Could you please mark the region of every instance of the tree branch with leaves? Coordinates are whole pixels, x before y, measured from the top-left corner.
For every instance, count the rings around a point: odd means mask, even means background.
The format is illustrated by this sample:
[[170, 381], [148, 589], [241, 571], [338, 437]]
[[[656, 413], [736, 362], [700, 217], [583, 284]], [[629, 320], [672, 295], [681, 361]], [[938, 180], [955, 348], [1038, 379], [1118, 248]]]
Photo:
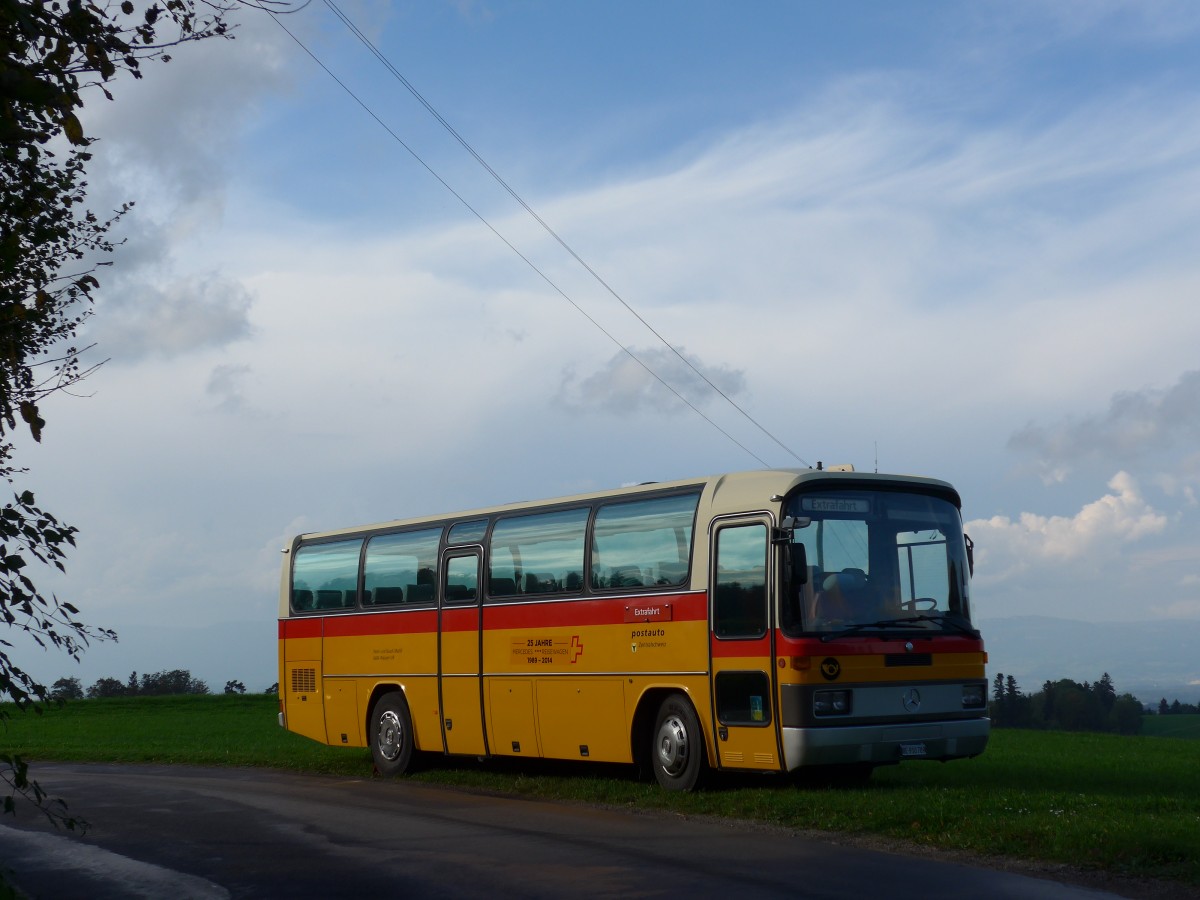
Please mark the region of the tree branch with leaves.
[[[91, 313], [101, 269], [111, 264], [113, 226], [131, 210], [131, 203], [101, 215], [88, 208], [86, 172], [94, 143], [84, 127], [85, 98], [99, 94], [112, 101], [111, 84], [122, 75], [140, 79], [147, 61], [169, 61], [173, 48], [214, 37], [232, 37], [228, 18], [239, 3], [175, 0], [148, 4], [30, 0], [0, 0], [0, 477], [10, 482], [26, 471], [14, 463], [14, 436], [22, 427], [38, 443], [44, 430], [43, 401], [89, 377], [99, 364], [84, 364], [74, 338]], [[30, 574], [35, 563], [61, 570], [78, 531], [37, 506], [32, 492], [24, 489], [0, 510], [0, 621], [18, 634], [76, 659], [92, 640], [117, 638], [114, 632], [84, 625], [75, 606], [39, 589]], [[29, 779], [27, 766], [19, 757], [0, 753], [0, 776], [10, 787], [2, 805], [11, 812], [16, 796], [24, 796], [58, 824], [71, 828], [80, 824]], [[48, 698], [46, 689], [9, 659], [10, 641], [0, 639], [0, 698], [39, 711]], [[0, 724], [10, 714], [0, 708]]]

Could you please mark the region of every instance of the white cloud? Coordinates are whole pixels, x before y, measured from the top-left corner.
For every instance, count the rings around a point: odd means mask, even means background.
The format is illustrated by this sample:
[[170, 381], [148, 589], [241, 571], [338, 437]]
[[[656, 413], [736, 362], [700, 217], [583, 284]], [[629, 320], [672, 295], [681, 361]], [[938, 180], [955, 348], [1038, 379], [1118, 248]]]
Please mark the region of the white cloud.
[[1121, 392], [1113, 396], [1107, 411], [1098, 415], [1071, 417], [1051, 426], [1028, 425], [1010, 438], [1009, 448], [1034, 455], [1038, 462], [1047, 468], [1067, 466], [1085, 456], [1096, 455], [1106, 459], [1135, 459], [1152, 451], [1161, 451], [1180, 441], [1193, 441], [1200, 436], [1200, 370], [1184, 372], [1176, 384], [1167, 389], [1150, 389]]
[[1171, 619], [1195, 619], [1200, 618], [1200, 598], [1193, 598], [1180, 600], [1165, 604], [1150, 604], [1150, 611], [1156, 618]]
[[143, 66], [144, 77], [136, 80], [123, 75], [109, 86], [116, 99], [109, 103], [97, 90], [87, 94], [82, 117], [87, 133], [98, 140], [91, 148], [89, 206], [102, 214], [132, 199], [134, 206], [108, 235], [118, 243], [113, 270], [101, 269], [96, 315], [87, 326], [85, 340], [98, 342], [96, 352], [122, 365], [155, 356], [173, 356], [238, 340], [250, 334], [247, 316], [253, 299], [237, 280], [220, 271], [221, 261], [203, 257], [204, 238], [219, 228], [226, 208], [228, 187], [239, 168], [239, 144], [264, 100], [277, 95], [291, 83], [289, 40], [266, 14], [245, 6], [233, 14], [235, 40], [212, 39], [179, 47], [169, 63], [151, 62]]
[[1169, 519], [1151, 507], [1142, 496], [1134, 479], [1127, 472], [1119, 472], [1107, 483], [1111, 493], [1083, 506], [1074, 516], [1048, 516], [1027, 512], [1014, 519], [1004, 516], [973, 520], [964, 526], [976, 543], [976, 573], [984, 584], [993, 585], [1023, 576], [1031, 569], [1093, 561], [1120, 546], [1163, 532]]
[[[1165, 240], [1153, 266], [1136, 260], [1100, 284], [1093, 273], [1129, 246], [1129, 221], [1155, 220], [1140, 233], [1147, 241], [1169, 229], [1185, 234], [1194, 211], [1177, 204], [1178, 184], [1199, 179], [1200, 129], [1177, 126], [1191, 120], [1191, 100], [1178, 100], [1168, 117], [1124, 103], [1095, 103], [1047, 126], [1009, 122], [971, 131], [951, 122], [930, 123], [896, 100], [868, 102], [868, 88], [825, 93], [800, 111], [749, 126], [634, 176], [543, 200], [538, 209], [655, 328], [732, 378], [738, 399], [804, 458], [859, 458], [881, 437], [888, 459], [914, 459], [911, 467], [936, 473], [987, 446], [993, 454], [1031, 410], [1056, 414], [1111, 386], [1185, 368], [1200, 329], [1200, 306], [1177, 303], [1200, 279], [1190, 255]], [[669, 409], [677, 400], [641, 379], [643, 373], [476, 220], [401, 230], [384, 222], [277, 221], [295, 212], [250, 205], [237, 214], [238, 226], [258, 229], [222, 248], [230, 270], [254, 293], [256, 378], [244, 400], [255, 408], [302, 412], [298, 400], [362, 404], [356, 420], [377, 429], [381, 412], [403, 403], [405, 416], [462, 447], [506, 421], [547, 421], [546, 405]], [[492, 222], [626, 346], [646, 346], [647, 333], [521, 212], [493, 218]], [[398, 395], [395, 386], [429, 378], [454, 399], [452, 415], [428, 393]], [[1137, 190], [1093, 190], [1093, 182], [1137, 184]], [[763, 456], [775, 465], [793, 462], [768, 444]], [[1154, 220], [1141, 207], [1163, 203], [1172, 213]], [[1065, 460], [1051, 470], [1061, 482], [1071, 467]], [[756, 464], [735, 453], [728, 466]]]
[[473, 25], [478, 25], [490, 22], [496, 18], [496, 14], [487, 0], [450, 0], [450, 4], [464, 21]]
[[219, 409], [230, 412], [240, 411], [244, 406], [243, 385], [244, 379], [253, 371], [249, 365], [237, 365], [225, 364], [216, 366], [212, 371], [206, 391], [216, 402]]
[[97, 314], [88, 323], [84, 337], [98, 344], [97, 352], [112, 357], [115, 364], [127, 364], [152, 356], [175, 356], [199, 349], [220, 346], [248, 337], [251, 331], [248, 315], [252, 302], [251, 296], [239, 282], [218, 274], [178, 280], [159, 286], [144, 281], [129, 283], [117, 280], [97, 305]]
[[[154, 62], [143, 64], [144, 77], [135, 80], [122, 75], [110, 88], [116, 100], [109, 102], [97, 92], [89, 93], [83, 119], [87, 132], [99, 138], [91, 166], [95, 182], [106, 194], [125, 189], [150, 213], [170, 212], [219, 197], [231, 171], [239, 164], [234, 149], [250, 119], [268, 97], [276, 96], [292, 82], [291, 68], [296, 64], [291, 42], [266, 13], [242, 6], [234, 15], [233, 40], [215, 38], [179, 47], [169, 63]], [[303, 18], [289, 22], [303, 27]]]
[[1200, 12], [1189, 0], [1068, 0], [1051, 4], [1028, 0], [1017, 3], [1004, 3], [1005, 19], [1023, 20], [1022, 34], [1028, 39], [1034, 29], [1041, 31], [1044, 40], [1078, 39], [1090, 34], [1118, 44], [1141, 42], [1169, 44], [1188, 40], [1200, 27]]
[[706, 365], [697, 357], [681, 348], [675, 350], [660, 348], [630, 348], [630, 353], [618, 352], [598, 370], [582, 377], [569, 369], [563, 373], [558, 401], [567, 408], [577, 411], [597, 410], [615, 413], [632, 413], [645, 409], [660, 413], [675, 414], [686, 412], [686, 407], [672, 389], [694, 405], [707, 405], [717, 398], [705, 379], [728, 397], [734, 397], [745, 389], [744, 373], [726, 367]]

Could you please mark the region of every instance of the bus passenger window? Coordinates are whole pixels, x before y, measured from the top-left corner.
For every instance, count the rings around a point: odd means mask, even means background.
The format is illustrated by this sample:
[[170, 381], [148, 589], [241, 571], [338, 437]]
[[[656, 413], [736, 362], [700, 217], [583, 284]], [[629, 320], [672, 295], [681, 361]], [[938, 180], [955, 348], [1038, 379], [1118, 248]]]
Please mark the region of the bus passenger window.
[[718, 637], [740, 638], [759, 637], [767, 632], [766, 558], [768, 545], [766, 527], [761, 524], [725, 527], [718, 532], [714, 589], [714, 630]]
[[491, 596], [500, 597], [514, 596], [517, 592], [515, 579], [501, 576], [492, 576], [489, 580], [489, 592]]
[[611, 504], [600, 507], [596, 514], [591, 551], [591, 584], [594, 589], [614, 589], [651, 586], [682, 586], [686, 581], [690, 563], [692, 535], [699, 494], [688, 494]]
[[497, 547], [493, 539], [488, 582], [488, 594], [493, 597], [508, 597], [517, 594], [518, 574], [518, 566], [511, 549]]
[[457, 544], [477, 544], [482, 542], [487, 530], [488, 520], [484, 519], [456, 523], [451, 528], [447, 538], [447, 543], [452, 545]]
[[388, 605], [400, 603], [404, 602], [404, 596], [403, 589], [397, 586], [381, 586], [375, 588], [372, 594], [372, 600], [368, 601], [375, 605]]
[[296, 552], [292, 572], [292, 591], [293, 609], [297, 611], [316, 610], [333, 610], [353, 607], [357, 593], [359, 557], [362, 545], [361, 538], [326, 543], [301, 545]]
[[472, 602], [477, 599], [477, 589], [479, 564], [478, 559], [475, 555], [460, 557], [452, 557], [447, 562], [445, 593], [445, 600], [449, 603], [463, 603]]
[[562, 593], [568, 584], [582, 585], [585, 535], [590, 511], [587, 507], [505, 518], [496, 522], [491, 532], [488, 581], [490, 597], [504, 597], [522, 594]]
[[439, 544], [442, 530], [439, 528], [379, 535], [371, 538], [367, 545], [364, 564], [364, 604], [379, 606], [433, 602]]
[[317, 609], [328, 609], [341, 608], [344, 604], [343, 602], [344, 592], [340, 590], [319, 590], [316, 592], [317, 598]]

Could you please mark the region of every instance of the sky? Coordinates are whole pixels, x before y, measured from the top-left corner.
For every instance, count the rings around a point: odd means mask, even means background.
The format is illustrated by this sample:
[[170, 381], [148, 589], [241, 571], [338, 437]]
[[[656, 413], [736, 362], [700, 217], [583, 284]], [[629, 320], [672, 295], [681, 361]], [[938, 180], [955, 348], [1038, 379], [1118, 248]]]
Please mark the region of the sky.
[[[973, 602], [979, 621], [1037, 614], [1099, 623], [1200, 618], [1200, 8], [1187, 0], [818, 4], [779, 2], [344, 2], [315, 1], [283, 18], [243, 8], [234, 40], [195, 44], [89, 101], [80, 119], [96, 142], [89, 180], [97, 211], [135, 200], [83, 337], [100, 368], [75, 394], [47, 402], [42, 444], [20, 443], [21, 488], [81, 532], [65, 576], [38, 580], [122, 640], [93, 646], [78, 666], [64, 656], [16, 647], [14, 659], [48, 682], [187, 668], [216, 690], [234, 678], [257, 691], [274, 681], [280, 552], [293, 534], [650, 481], [819, 462], [941, 477], [957, 486], [976, 553]], [[548, 234], [405, 86], [404, 79], [555, 233]], [[696, 408], [690, 408], [629, 358], [627, 347]], [[690, 373], [666, 342], [722, 390], [736, 408]], [[334, 15], [337, 8], [377, 48], [387, 67]]]

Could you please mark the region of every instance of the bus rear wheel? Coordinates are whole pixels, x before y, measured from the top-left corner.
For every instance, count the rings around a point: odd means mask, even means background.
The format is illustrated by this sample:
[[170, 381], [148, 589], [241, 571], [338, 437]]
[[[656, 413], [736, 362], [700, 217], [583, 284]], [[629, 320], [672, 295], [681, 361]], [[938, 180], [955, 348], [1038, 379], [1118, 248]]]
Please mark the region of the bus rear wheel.
[[705, 749], [698, 718], [691, 704], [683, 694], [675, 693], [665, 698], [660, 707], [656, 720], [650, 750], [650, 762], [658, 783], [667, 790], [690, 791], [696, 787], [704, 767]]
[[382, 776], [389, 777], [400, 775], [408, 769], [413, 753], [413, 731], [411, 718], [404, 695], [400, 692], [390, 692], [380, 697], [373, 709], [370, 722], [370, 742], [375, 768]]

